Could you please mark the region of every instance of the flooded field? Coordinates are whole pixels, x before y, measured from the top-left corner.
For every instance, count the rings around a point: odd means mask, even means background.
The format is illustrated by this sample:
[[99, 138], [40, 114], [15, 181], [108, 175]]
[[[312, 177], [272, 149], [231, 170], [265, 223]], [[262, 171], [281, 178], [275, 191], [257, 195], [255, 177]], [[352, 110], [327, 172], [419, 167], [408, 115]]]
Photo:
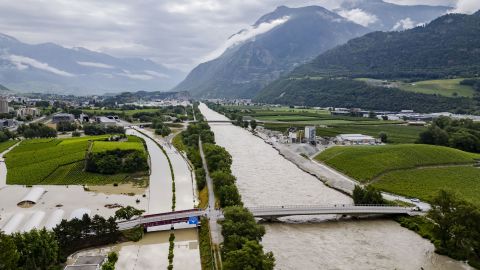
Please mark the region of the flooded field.
[[[302, 218], [290, 217], [282, 223], [266, 224], [267, 232], [262, 242], [265, 248], [272, 251], [277, 259], [277, 269], [422, 269], [439, 269], [444, 270], [471, 269], [464, 264], [434, 253], [433, 245], [416, 234], [403, 228], [393, 221], [387, 220], [339, 221], [329, 221], [311, 224], [305, 220], [313, 221], [311, 218]], [[232, 171], [237, 178], [237, 185], [245, 204], [253, 206], [271, 205], [351, 203], [351, 198], [327, 187], [316, 178], [304, 172], [278, 154], [272, 147], [246, 130], [227, 123], [219, 124], [211, 123], [218, 144], [226, 148], [233, 157]], [[209, 109], [203, 104], [199, 107], [207, 120], [225, 120], [225, 117]], [[314, 221], [336, 218], [335, 217], [317, 217]]]
[[[118, 270], [139, 270], [166, 269], [168, 265], [168, 255], [170, 230], [160, 232], [152, 232], [145, 234], [144, 238], [137, 242], [128, 242], [116, 245], [82, 251], [75, 254], [68, 261], [73, 262], [78, 256], [101, 255], [106, 255], [112, 251], [118, 252], [119, 258], [114, 268]], [[179, 230], [175, 231], [174, 262], [174, 269], [189, 269], [196, 270], [201, 268], [198, 245], [198, 235], [196, 229], [188, 229], [186, 230]]]

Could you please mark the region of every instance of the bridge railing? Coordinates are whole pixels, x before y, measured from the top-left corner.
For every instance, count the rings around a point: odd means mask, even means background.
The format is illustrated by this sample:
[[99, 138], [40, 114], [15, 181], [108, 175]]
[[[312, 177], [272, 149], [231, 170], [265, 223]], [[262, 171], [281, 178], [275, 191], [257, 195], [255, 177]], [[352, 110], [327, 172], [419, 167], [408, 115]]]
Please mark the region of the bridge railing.
[[324, 204], [326, 205], [298, 205], [264, 206], [245, 206], [250, 210], [256, 210], [279, 209], [319, 209], [323, 208], [327, 209], [334, 208], [355, 208], [368, 207], [398, 209], [412, 209], [413, 207], [396, 206], [392, 205], [374, 204], [332, 204], [328, 205]]

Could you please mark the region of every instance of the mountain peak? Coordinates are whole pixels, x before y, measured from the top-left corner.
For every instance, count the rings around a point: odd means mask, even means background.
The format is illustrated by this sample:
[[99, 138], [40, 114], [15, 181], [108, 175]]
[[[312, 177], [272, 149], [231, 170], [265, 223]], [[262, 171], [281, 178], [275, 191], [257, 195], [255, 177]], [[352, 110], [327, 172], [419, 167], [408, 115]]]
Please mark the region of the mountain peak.
[[277, 7], [274, 11], [263, 16], [254, 24], [255, 26], [266, 22], [270, 22], [274, 20], [282, 18], [287, 16], [293, 18], [293, 17], [316, 16], [321, 13], [325, 17], [327, 14], [327, 18], [334, 19], [342, 18], [340, 16], [320, 6], [309, 6], [294, 8], [288, 7], [283, 5]]

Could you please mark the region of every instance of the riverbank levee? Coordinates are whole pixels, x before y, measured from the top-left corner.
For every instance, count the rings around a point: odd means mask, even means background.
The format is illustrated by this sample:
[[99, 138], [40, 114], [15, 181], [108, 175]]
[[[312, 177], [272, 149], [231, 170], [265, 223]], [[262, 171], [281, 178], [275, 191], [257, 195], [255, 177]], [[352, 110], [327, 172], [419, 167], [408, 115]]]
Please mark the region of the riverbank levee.
[[[471, 269], [463, 263], [435, 254], [433, 245], [426, 240], [402, 227], [395, 222], [387, 220], [337, 221], [314, 223], [315, 220], [335, 219], [336, 216], [315, 218], [290, 217], [281, 219], [285, 223], [279, 224], [265, 224], [267, 232], [262, 242], [266, 249], [273, 252], [276, 258], [277, 269], [422, 269], [440, 269], [444, 270], [463, 269]], [[283, 157], [272, 147], [246, 130], [227, 123], [211, 123], [217, 144], [226, 148], [233, 158], [232, 171], [237, 178], [237, 185], [245, 205], [250, 206], [352, 203], [351, 198], [326, 186], [315, 177], [305, 172]], [[203, 104], [199, 107], [207, 120], [226, 120], [225, 117], [211, 110]]]

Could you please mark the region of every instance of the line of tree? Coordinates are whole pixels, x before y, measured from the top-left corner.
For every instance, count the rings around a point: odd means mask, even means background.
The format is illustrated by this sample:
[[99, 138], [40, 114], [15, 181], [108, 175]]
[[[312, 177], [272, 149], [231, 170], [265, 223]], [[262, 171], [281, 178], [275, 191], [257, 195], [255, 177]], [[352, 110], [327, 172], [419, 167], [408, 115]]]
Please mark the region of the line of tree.
[[205, 187], [206, 183], [206, 174], [203, 165], [198, 146], [199, 138], [205, 143], [213, 143], [215, 142], [213, 133], [210, 129], [210, 127], [207, 122], [201, 121], [196, 123], [190, 123], [185, 131], [182, 132], [182, 141], [186, 148], [187, 157], [193, 165], [194, 167], [196, 179], [197, 189], [201, 190]]
[[27, 125], [25, 123], [18, 127], [17, 132], [20, 136], [21, 135], [26, 138], [50, 138], [57, 137], [57, 131], [54, 129], [47, 126], [42, 123], [31, 123]]
[[214, 185], [214, 191], [220, 202], [221, 208], [225, 207], [238, 205], [242, 205], [240, 194], [235, 184], [236, 178], [232, 175], [231, 170], [232, 158], [230, 154], [222, 147], [214, 144], [204, 143], [203, 148], [208, 169]]
[[[120, 238], [120, 233], [118, 229], [116, 221], [113, 217], [106, 219], [97, 215], [92, 218], [85, 214], [81, 219], [64, 220], [50, 232], [45, 229], [39, 230], [34, 229], [28, 232], [16, 233], [11, 235], [7, 235], [0, 231], [0, 269], [5, 270], [59, 270], [64, 268], [60, 265], [66, 261], [67, 256], [77, 251], [87, 248], [116, 243]], [[116, 261], [114, 257], [109, 255], [109, 260]]]
[[480, 123], [474, 121], [469, 119], [454, 119], [442, 116], [433, 121], [430, 127], [419, 135], [418, 143], [427, 144], [446, 146], [451, 147], [470, 152], [480, 153]]
[[63, 262], [67, 256], [81, 249], [115, 243], [120, 239], [120, 233], [115, 218], [113, 217], [106, 219], [100, 216], [96, 215], [91, 219], [86, 213], [81, 219], [63, 220], [58, 226], [53, 229], [60, 249], [60, 259], [61, 257]]
[[85, 170], [89, 172], [104, 174], [114, 174], [122, 172], [127, 173], [139, 172], [148, 170], [148, 162], [146, 154], [144, 152], [137, 150], [125, 150], [117, 149], [115, 150], [110, 150], [96, 153], [94, 152], [89, 152], [86, 156]]
[[222, 226], [222, 233], [224, 240], [222, 250], [223, 264], [223, 268], [227, 270], [242, 270], [246, 269], [269, 270], [273, 269], [275, 265], [275, 259], [272, 252], [265, 253], [260, 243], [265, 233], [265, 229], [263, 225], [258, 224], [252, 214], [245, 208], [241, 206], [231, 206], [224, 209], [224, 220], [221, 222]]
[[93, 123], [88, 123], [90, 124], [85, 124], [84, 123], [83, 128], [85, 135], [94, 135], [115, 134], [125, 134], [125, 130], [124, 127], [120, 126], [104, 126], [99, 124]]

